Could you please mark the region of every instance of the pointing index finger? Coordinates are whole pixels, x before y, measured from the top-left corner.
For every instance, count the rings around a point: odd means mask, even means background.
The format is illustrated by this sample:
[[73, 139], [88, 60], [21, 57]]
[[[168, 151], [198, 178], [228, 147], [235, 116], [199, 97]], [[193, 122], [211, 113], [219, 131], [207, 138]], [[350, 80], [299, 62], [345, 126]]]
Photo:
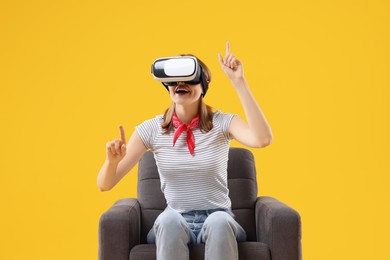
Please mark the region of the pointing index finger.
[[228, 40], [226, 43], [226, 55], [227, 57], [230, 53], [230, 44]]
[[124, 129], [122, 125], [119, 126], [120, 130], [120, 134], [122, 142], [126, 144], [126, 140], [125, 133]]

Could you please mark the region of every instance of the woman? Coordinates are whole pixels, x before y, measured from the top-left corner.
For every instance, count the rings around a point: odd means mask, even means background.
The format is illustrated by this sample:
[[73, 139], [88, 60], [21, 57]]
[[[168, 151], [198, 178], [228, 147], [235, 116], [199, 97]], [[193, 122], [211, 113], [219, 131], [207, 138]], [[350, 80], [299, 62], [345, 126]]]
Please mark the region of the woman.
[[[98, 176], [98, 186], [103, 191], [112, 189], [135, 165], [147, 150], [153, 151], [160, 175], [161, 187], [168, 205], [165, 211], [159, 215], [147, 237], [148, 243], [156, 243], [158, 260], [189, 259], [188, 243], [205, 243], [205, 259], [238, 259], [237, 242], [245, 241], [247, 234], [234, 218], [231, 208], [231, 202], [228, 196], [227, 177], [227, 163], [230, 140], [235, 139], [243, 145], [260, 148], [269, 145], [272, 141], [272, 133], [266, 119], [251, 92], [245, 79], [242, 64], [230, 51], [229, 43], [227, 41], [225, 58], [218, 54], [219, 63], [235, 89], [241, 101], [248, 124], [235, 115], [223, 113], [219, 111], [214, 112], [202, 101], [208, 87], [200, 83], [192, 85], [182, 82], [166, 86], [173, 102], [171, 107], [166, 110], [165, 114], [146, 121], [137, 126], [127, 145], [123, 127], [119, 126], [121, 138], [106, 143], [106, 160]], [[211, 73], [205, 64], [198, 59], [204, 78], [210, 83]]]

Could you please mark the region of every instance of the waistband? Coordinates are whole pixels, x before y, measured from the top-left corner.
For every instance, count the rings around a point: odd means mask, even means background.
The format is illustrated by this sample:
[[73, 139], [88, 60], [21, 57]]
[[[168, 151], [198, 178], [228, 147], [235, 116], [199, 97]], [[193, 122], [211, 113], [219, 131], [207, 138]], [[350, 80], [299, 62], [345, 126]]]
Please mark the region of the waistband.
[[221, 211], [226, 212], [232, 216], [234, 219], [235, 217], [231, 209], [232, 208], [223, 209], [225, 208], [215, 208], [217, 209], [200, 210], [194, 210], [186, 212], [181, 213], [182, 215], [186, 214], [191, 215], [205, 215], [209, 216], [211, 214], [215, 212]]

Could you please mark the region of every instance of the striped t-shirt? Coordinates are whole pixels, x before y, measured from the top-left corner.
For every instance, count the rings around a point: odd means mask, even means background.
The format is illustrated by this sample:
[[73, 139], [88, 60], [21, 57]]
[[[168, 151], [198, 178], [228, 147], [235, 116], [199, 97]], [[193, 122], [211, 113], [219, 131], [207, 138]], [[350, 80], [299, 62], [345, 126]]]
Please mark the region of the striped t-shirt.
[[173, 146], [173, 140], [174, 132], [167, 134], [162, 134], [163, 115], [156, 116], [155, 118], [145, 121], [136, 127], [136, 129], [142, 140], [146, 148], [152, 151], [156, 162], [161, 182], [161, 189], [165, 196], [169, 207], [181, 213], [193, 210], [202, 210], [220, 208], [230, 208], [231, 206], [227, 184], [227, 170], [228, 154], [230, 145], [229, 128], [230, 123], [235, 114], [226, 114], [218, 110], [214, 113], [213, 122], [213, 128], [207, 133], [202, 133], [199, 128], [193, 129], [195, 141], [195, 152], [192, 156], [188, 149], [186, 138], [188, 132], [184, 131], [177, 140], [175, 146]]

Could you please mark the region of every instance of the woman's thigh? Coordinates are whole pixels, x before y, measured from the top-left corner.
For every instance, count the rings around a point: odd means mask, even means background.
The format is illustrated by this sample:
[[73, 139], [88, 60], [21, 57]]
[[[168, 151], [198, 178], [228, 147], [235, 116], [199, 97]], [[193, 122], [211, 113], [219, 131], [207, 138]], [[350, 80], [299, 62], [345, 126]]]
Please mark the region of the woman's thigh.
[[213, 213], [208, 216], [204, 223], [201, 231], [197, 239], [199, 244], [200, 242], [205, 243], [211, 232], [216, 234], [215, 238], [216, 237], [225, 237], [230, 234], [238, 241], [236, 242], [242, 242], [246, 240], [246, 232], [237, 221], [233, 218], [233, 214], [229, 214], [229, 212], [222, 211], [218, 211]]
[[152, 228], [149, 232], [147, 236], [147, 242], [152, 244], [156, 242], [156, 238], [157, 234], [165, 234], [172, 238], [178, 237], [177, 239], [189, 238], [190, 242], [196, 240], [194, 235], [191, 231], [188, 224], [184, 218], [181, 214], [171, 209], [166, 208], [157, 218]]

